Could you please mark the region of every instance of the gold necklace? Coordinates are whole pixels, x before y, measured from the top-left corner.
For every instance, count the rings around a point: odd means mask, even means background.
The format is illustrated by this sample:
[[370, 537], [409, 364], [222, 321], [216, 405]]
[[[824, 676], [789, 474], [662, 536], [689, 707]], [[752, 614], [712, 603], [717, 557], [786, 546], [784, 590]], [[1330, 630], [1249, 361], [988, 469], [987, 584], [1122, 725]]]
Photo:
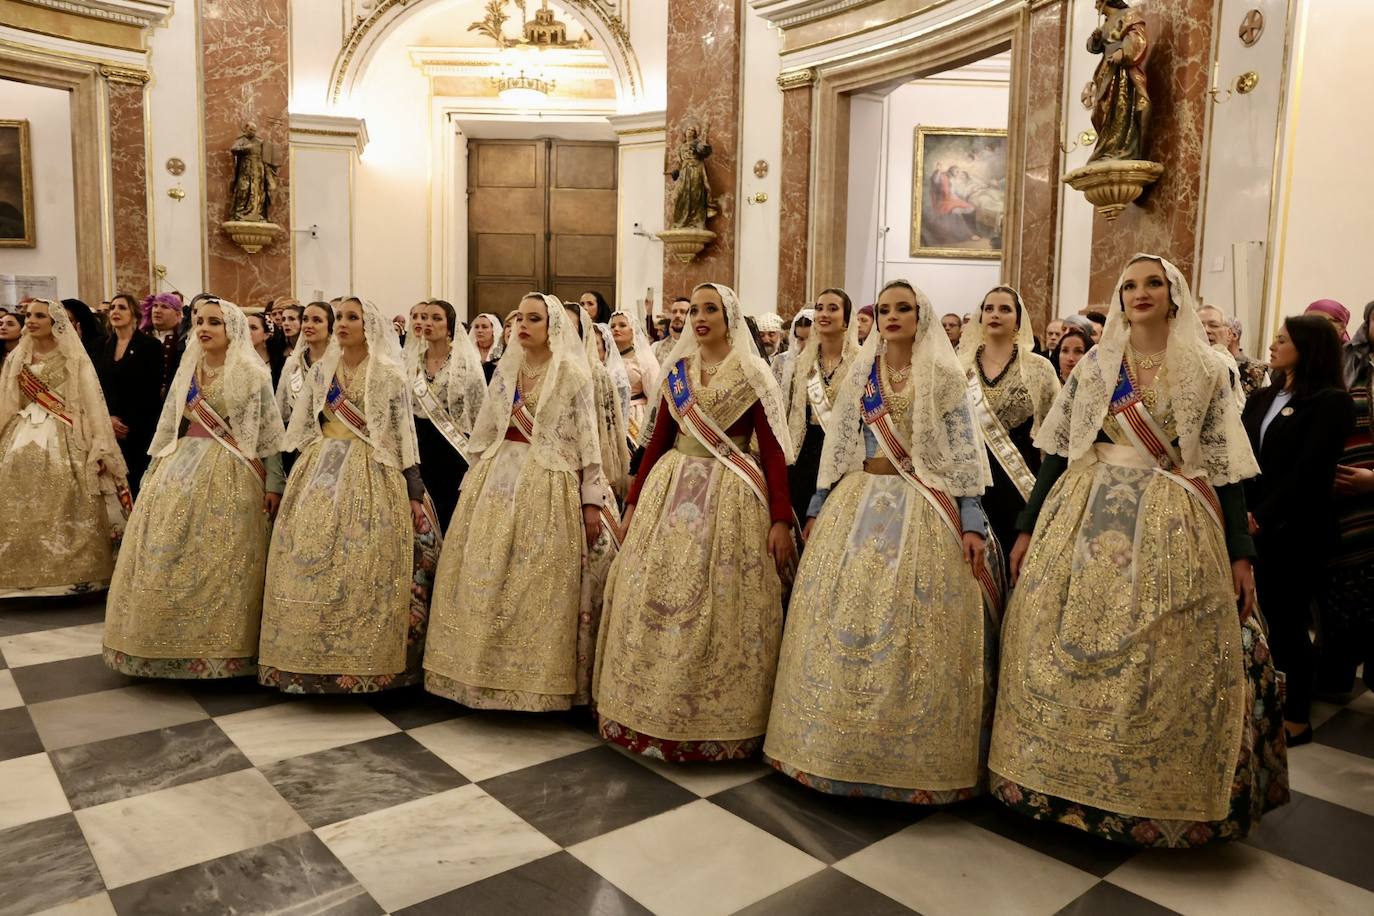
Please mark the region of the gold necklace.
[[713, 364], [707, 364], [703, 358], [700, 362], [702, 372], [707, 376], [715, 376], [725, 361], [724, 358]]
[[898, 369], [884, 358], [884, 364], [887, 369], [888, 375], [891, 381], [895, 384], [900, 384], [906, 381], [911, 371], [911, 364], [909, 363], [904, 367]]
[[1154, 354], [1139, 354], [1132, 346], [1132, 353], [1139, 369], [1146, 370], [1157, 368], [1163, 365], [1164, 359], [1167, 353], [1167, 346]]
[[536, 369], [530, 366], [528, 362], [522, 364], [521, 371], [528, 378], [530, 382], [537, 384], [544, 376], [552, 360], [550, 359]]

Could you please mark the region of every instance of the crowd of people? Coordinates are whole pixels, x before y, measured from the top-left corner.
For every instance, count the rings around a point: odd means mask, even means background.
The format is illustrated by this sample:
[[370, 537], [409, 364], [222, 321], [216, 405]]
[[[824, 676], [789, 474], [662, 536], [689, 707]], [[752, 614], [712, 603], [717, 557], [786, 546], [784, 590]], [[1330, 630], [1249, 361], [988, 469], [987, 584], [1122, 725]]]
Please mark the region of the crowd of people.
[[510, 313], [461, 321], [450, 302], [428, 299], [394, 320], [361, 298], [243, 308], [212, 295], [116, 296], [95, 311], [78, 301], [31, 300], [0, 317], [0, 473], [11, 484], [0, 527], [31, 533], [0, 546], [0, 599], [107, 591], [104, 661], [117, 672], [148, 678], [251, 677], [285, 693], [361, 693], [412, 685], [471, 707], [544, 712], [589, 706], [604, 740], [667, 762], [762, 759], [818, 792], [931, 805], [988, 793], [1023, 814], [1137, 846], [1197, 846], [1247, 836], [1265, 812], [1288, 801], [1286, 749], [1311, 740], [1311, 698], [1352, 691], [1358, 668], [1374, 679], [1374, 441], [1371, 437], [1374, 302], [1349, 337], [1347, 309], [1328, 299], [1283, 322], [1264, 364], [1241, 350], [1241, 324], [1194, 300], [1182, 275], [1163, 257], [1139, 255], [1128, 263], [1107, 307], [1051, 321], [1039, 338], [1017, 289], [995, 286], [969, 314], [941, 314], [914, 284], [895, 279], [867, 306], [830, 287], [790, 318], [746, 315], [733, 289], [702, 283], [652, 322], [589, 291], [576, 302], [531, 292]]

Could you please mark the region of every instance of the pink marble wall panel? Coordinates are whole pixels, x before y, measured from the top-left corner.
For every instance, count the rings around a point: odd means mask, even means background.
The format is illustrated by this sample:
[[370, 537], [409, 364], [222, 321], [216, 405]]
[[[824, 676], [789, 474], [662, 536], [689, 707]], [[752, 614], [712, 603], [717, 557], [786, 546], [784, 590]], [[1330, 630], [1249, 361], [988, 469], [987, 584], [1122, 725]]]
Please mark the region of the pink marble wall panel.
[[[202, 0], [202, 25], [206, 160], [208, 267], [210, 291], [242, 305], [263, 305], [267, 300], [292, 293], [288, 156], [288, 0]], [[229, 217], [233, 164], [230, 148], [248, 120], [256, 124], [259, 136], [274, 143], [281, 163], [268, 218], [286, 230], [273, 244], [249, 256], [222, 231], [220, 224]]]
[[[737, 206], [740, 92], [742, 16], [741, 0], [668, 0], [667, 72], [667, 152], [669, 168], [676, 162], [676, 150], [689, 123], [696, 123], [704, 129], [713, 152], [706, 162], [706, 171], [719, 214], [706, 223], [718, 236], [693, 262], [684, 265], [665, 252], [664, 296], [688, 294], [693, 286], [703, 282], [717, 282], [734, 286]], [[670, 215], [672, 188], [669, 184], [665, 212], [665, 226]]]
[[1196, 267], [1194, 255], [1200, 209], [1207, 106], [1212, 104], [1207, 93], [1210, 83], [1208, 63], [1214, 33], [1213, 0], [1143, 0], [1137, 5], [1146, 20], [1151, 49], [1146, 69], [1153, 110], [1149, 158], [1166, 166], [1161, 179], [1112, 223], [1095, 215], [1089, 296], [1092, 303], [1106, 303], [1126, 262], [1136, 252], [1156, 253], [1173, 261], [1194, 284]]
[[142, 83], [110, 80], [108, 84], [111, 172], [113, 207], [113, 242], [115, 289], [109, 293], [124, 292], [142, 298], [151, 290], [147, 168], [147, 150], [145, 130], [145, 88]]
[[1042, 331], [1050, 315], [1054, 285], [1061, 157], [1059, 143], [1067, 4], [1061, 0], [1039, 8], [1030, 17], [1028, 54], [1029, 66], [1024, 117], [1025, 167], [1022, 183], [1019, 289], [1037, 332]]
[[805, 304], [806, 298], [810, 182], [811, 126], [814, 84], [807, 84], [786, 89], [783, 94], [782, 154], [780, 164], [780, 226], [777, 312], [788, 319]]

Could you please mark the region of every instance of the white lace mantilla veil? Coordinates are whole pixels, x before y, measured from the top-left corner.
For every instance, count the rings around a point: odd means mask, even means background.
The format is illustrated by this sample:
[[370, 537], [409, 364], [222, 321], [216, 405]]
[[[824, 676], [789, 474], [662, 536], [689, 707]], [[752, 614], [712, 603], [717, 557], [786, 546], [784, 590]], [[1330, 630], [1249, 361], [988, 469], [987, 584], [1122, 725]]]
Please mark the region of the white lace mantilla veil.
[[[253, 349], [246, 314], [234, 303], [215, 298], [202, 299], [198, 305], [216, 304], [222, 309], [228, 343], [224, 362], [217, 388], [219, 400], [228, 405], [228, 415], [224, 417], [244, 455], [264, 458], [281, 451], [285, 431], [271, 381], [270, 370]], [[204, 353], [198, 336], [193, 330], [186, 335], [186, 346], [164, 403], [148, 454], [154, 457], [164, 457], [175, 450], [190, 388]]]
[[613, 490], [622, 495], [628, 483], [630, 458], [626, 433], [625, 413], [628, 407], [628, 376], [611, 339], [607, 339], [608, 355], [615, 354], [620, 374], [618, 379], [607, 364], [602, 364], [596, 345], [596, 340], [605, 325], [595, 324], [580, 304], [573, 304], [577, 310], [586, 362], [593, 381], [592, 391], [597, 420], [597, 434], [600, 451], [600, 465]]
[[[85, 450], [85, 468], [88, 483], [94, 488], [99, 484], [99, 463], [103, 463], [112, 478], [122, 481], [127, 477], [127, 468], [114, 435], [104, 396], [94, 367], [65, 309], [60, 303], [46, 299], [36, 299], [48, 308], [53, 324], [53, 336], [57, 343], [57, 352], [65, 358], [68, 374], [75, 384], [63, 398], [73, 409], [71, 417], [76, 440]], [[33, 338], [25, 331], [15, 349], [6, 358], [0, 371], [0, 431], [23, 409], [19, 387], [19, 374], [34, 355]]]
[[477, 318], [486, 317], [493, 325], [493, 343], [487, 358], [488, 362], [496, 361], [503, 355], [505, 348], [503, 340], [504, 327], [502, 321], [493, 313], [480, 313]]
[[[793, 316], [789, 323], [787, 339], [788, 343], [786, 350], [776, 356], [771, 368], [774, 376], [784, 394], [790, 391], [795, 368], [803, 347], [799, 346], [796, 330], [797, 324], [803, 319], [812, 321], [814, 330], [814, 309], [809, 307], [800, 310]], [[808, 336], [808, 344], [814, 334], [813, 330], [813, 334]]]
[[[772, 433], [790, 463], [793, 450], [782, 393], [767, 362], [760, 355], [743, 317], [741, 305], [734, 290], [721, 284], [703, 283], [693, 289], [693, 293], [708, 287], [714, 289], [720, 296], [725, 307], [726, 328], [731, 348], [731, 356], [738, 359], [746, 379], [763, 407]], [[685, 329], [668, 356], [660, 383], [660, 395], [671, 402], [667, 376], [680, 359], [699, 359], [699, 345], [695, 334]], [[652, 433], [651, 429], [645, 431], [644, 442], [648, 440]]]
[[[339, 307], [351, 301], [362, 301], [364, 333], [368, 352], [363, 382], [364, 400], [363, 411], [375, 460], [387, 467], [404, 470], [418, 464], [419, 459], [404, 355], [394, 327], [373, 302], [346, 296]], [[287, 451], [299, 451], [321, 436], [319, 413], [324, 409], [330, 384], [337, 371], [342, 355], [342, 347], [332, 345], [323, 358], [311, 368], [299, 402], [293, 410], [283, 447]]]
[[[536, 400], [534, 413], [535, 425], [530, 457], [549, 470], [574, 472], [594, 467], [599, 474], [600, 455], [593, 387], [585, 349], [560, 299], [532, 291], [523, 298], [538, 298], [545, 303], [552, 356]], [[507, 348], [496, 368], [476, 420], [470, 442], [473, 453], [483, 455], [499, 446], [505, 437], [525, 356], [524, 349], [518, 341]]]
[[[434, 381], [444, 381], [441, 390], [444, 405], [461, 432], [470, 434], [486, 390], [486, 383], [479, 351], [466, 330], [455, 321], [448, 360]], [[429, 344], [414, 328], [413, 319], [407, 318], [407, 332], [404, 352], [407, 377], [412, 383], [417, 372], [422, 371]], [[425, 416], [422, 406], [412, 404], [417, 416]]]
[[[278, 408], [284, 423], [289, 420], [291, 413], [290, 408], [294, 406], [294, 395], [304, 389], [310, 368], [304, 362], [308, 344], [303, 333], [299, 333], [295, 345], [283, 364], [275, 396]], [[330, 353], [338, 349], [337, 343], [331, 332], [327, 339], [325, 353], [321, 358], [321, 362], [329, 357]], [[300, 371], [302, 384], [297, 392], [291, 392], [291, 381], [297, 369]], [[305, 314], [302, 308], [302, 319]]]
[[[592, 323], [593, 332], [587, 334], [588, 342], [588, 358], [603, 366], [609, 374], [619, 398], [622, 416], [628, 412], [630, 396], [630, 381], [624, 360], [615, 344], [609, 325], [602, 323]], [[595, 342], [598, 335], [604, 345], [607, 356], [603, 362]]]
[[[788, 385], [782, 389], [787, 404], [789, 429], [795, 453], [788, 456], [794, 463], [803, 444], [807, 425], [806, 414], [809, 398], [807, 387], [811, 371], [819, 359], [819, 334], [814, 324], [814, 309], [803, 310], [811, 314], [813, 322], [811, 333], [804, 348], [790, 361], [790, 365], [783, 370]], [[846, 328], [841, 361], [850, 359], [859, 350], [857, 310], [852, 308], [850, 318]]]
[[[629, 321], [633, 332], [633, 343], [634, 363], [640, 369], [642, 390], [647, 400], [652, 401], [658, 388], [660, 369], [659, 363], [653, 355], [652, 344], [644, 327], [644, 321], [629, 311], [621, 309], [612, 313], [612, 318], [622, 314]], [[611, 348], [618, 349], [612, 340]], [[651, 403], [650, 409], [655, 405]]]
[[[913, 345], [908, 390], [911, 396], [910, 427], [896, 430], [906, 441], [916, 475], [928, 485], [954, 497], [980, 495], [992, 482], [987, 452], [968, 398], [964, 372], [927, 296], [913, 285], [917, 307], [917, 331]], [[818, 489], [832, 488], [845, 474], [861, 470], [867, 456], [860, 403], [874, 364], [886, 349], [881, 339], [875, 306], [875, 326], [851, 364], [837, 396], [830, 433], [825, 438], [818, 477]], [[883, 289], [911, 285], [901, 280], [891, 282]]]
[[[1050, 409], [1060, 387], [1052, 363], [1035, 353], [1036, 342], [1030, 317], [1020, 294], [1014, 287], [997, 286], [984, 295], [984, 299], [993, 292], [1010, 292], [1014, 299], [1020, 315], [1020, 324], [1016, 332], [1015, 342], [1017, 349], [1016, 370], [1025, 388], [1030, 394], [1037, 418]], [[978, 349], [984, 342], [981, 302], [974, 319], [964, 326], [957, 353], [961, 365], [966, 372], [974, 368]], [[1039, 430], [1038, 418], [1033, 424], [1032, 434]], [[1034, 372], [1031, 366], [1036, 366], [1041, 372]]]
[[[1231, 390], [1228, 366], [1210, 347], [1190, 290], [1180, 271], [1170, 262], [1156, 255], [1137, 254], [1130, 263], [1146, 257], [1161, 264], [1168, 280], [1170, 298], [1177, 311], [1170, 323], [1163, 372], [1167, 397], [1172, 406], [1185, 475], [1203, 478], [1215, 486], [1235, 483], [1260, 473]], [[1092, 448], [1110, 405], [1129, 335], [1129, 325], [1121, 305], [1121, 289], [1129, 262], [1116, 286], [1111, 307], [1100, 341], [1075, 367], [1034, 441], [1043, 451], [1073, 460], [1082, 457]]]

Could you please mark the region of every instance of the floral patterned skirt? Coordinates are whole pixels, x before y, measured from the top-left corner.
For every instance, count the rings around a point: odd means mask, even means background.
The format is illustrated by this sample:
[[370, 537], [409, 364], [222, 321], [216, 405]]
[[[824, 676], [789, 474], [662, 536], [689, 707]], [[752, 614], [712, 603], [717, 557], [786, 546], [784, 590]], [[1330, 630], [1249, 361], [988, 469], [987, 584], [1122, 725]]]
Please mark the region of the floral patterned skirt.
[[[374, 462], [365, 442], [325, 437], [306, 447], [293, 469], [279, 515], [268, 563], [258, 682], [287, 693], [370, 693], [419, 683], [434, 573], [443, 542], [432, 502], [425, 496], [423, 525], [415, 527], [400, 473]], [[307, 664], [326, 672], [297, 670]]]
[[768, 512], [751, 490], [716, 458], [688, 455], [674, 447], [658, 461], [645, 482], [630, 529], [607, 581], [592, 690], [604, 737], [631, 750], [670, 760], [726, 760], [747, 757], [756, 752], [766, 728], [782, 627], [781, 582], [765, 544], [770, 524]]
[[992, 773], [992, 794], [1011, 808], [1034, 819], [1067, 825], [1112, 841], [1140, 847], [1188, 848], [1245, 838], [1259, 822], [1263, 814], [1290, 801], [1280, 690], [1260, 625], [1253, 617], [1243, 625], [1242, 638], [1247, 676], [1246, 698], [1250, 712], [1232, 784], [1230, 810], [1224, 819], [1212, 821], [1189, 821], [1127, 816], [1038, 792]]

